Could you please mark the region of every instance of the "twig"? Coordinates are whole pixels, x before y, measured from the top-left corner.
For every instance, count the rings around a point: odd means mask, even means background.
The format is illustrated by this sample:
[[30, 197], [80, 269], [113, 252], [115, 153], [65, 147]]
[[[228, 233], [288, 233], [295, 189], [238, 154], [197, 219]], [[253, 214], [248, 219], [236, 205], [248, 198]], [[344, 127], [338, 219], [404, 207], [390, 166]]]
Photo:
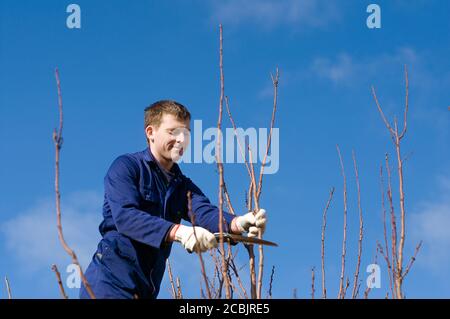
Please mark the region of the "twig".
[[387, 193], [390, 206], [391, 224], [391, 243], [392, 259], [391, 263], [392, 267], [392, 272], [394, 288], [394, 292], [392, 295], [393, 298], [398, 298], [398, 273], [399, 275], [398, 268], [398, 262], [397, 239], [397, 233], [396, 218], [394, 208], [392, 191], [391, 180], [391, 174], [388, 154], [386, 153], [385, 157], [386, 165], [386, 169], [388, 176], [388, 188]]
[[399, 140], [401, 140], [404, 136], [406, 132], [407, 128], [407, 117], [409, 105], [409, 82], [408, 73], [406, 65], [404, 65], [405, 81], [405, 101], [404, 120], [404, 126], [402, 132], [399, 137]]
[[244, 295], [244, 298], [247, 299], [248, 299], [248, 296], [246, 291], [241, 280], [239, 275], [238, 270], [234, 262], [234, 258], [232, 258], [230, 263], [230, 267], [233, 271], [240, 287]]
[[254, 202], [255, 209], [254, 210], [255, 212], [259, 211], [259, 202], [257, 196], [257, 188], [255, 176], [255, 171], [253, 163], [253, 160], [252, 151], [249, 144], [247, 144], [247, 146], [249, 154], [249, 162], [251, 170], [251, 181], [253, 186], [252, 186]]
[[[367, 287], [364, 293], [364, 299], [368, 299], [368, 296], [371, 290], [370, 286], [367, 285]], [[376, 248], [376, 252], [374, 258], [374, 264], [377, 264], [377, 259], [379, 250], [378, 247], [379, 243]]]
[[346, 177], [343, 163], [339, 147], [340, 146], [336, 145], [339, 158], [340, 161], [341, 171], [343, 177], [344, 185], [344, 224], [342, 249], [341, 266], [341, 270], [339, 290], [338, 299], [343, 299], [345, 298], [343, 282], [344, 281], [345, 267], [346, 245], [347, 222], [347, 196]]
[[54, 263], [52, 266], [52, 270], [54, 271], [57, 278], [58, 285], [62, 296], [63, 296], [64, 299], [68, 299], [68, 297], [65, 292], [62, 282], [60, 274], [57, 267]]
[[173, 279], [173, 275], [171, 266], [169, 258], [168, 257], [167, 262], [169, 278], [171, 286], [171, 291], [173, 299], [177, 299], [177, 295], [174, 282]]
[[77, 257], [75, 253], [67, 244], [64, 237], [62, 228], [61, 219], [61, 212], [59, 182], [59, 165], [60, 151], [62, 147], [63, 140], [62, 136], [63, 120], [63, 110], [62, 97], [60, 85], [59, 73], [56, 67], [55, 74], [58, 94], [59, 116], [59, 131], [54, 130], [53, 134], [53, 138], [55, 145], [55, 184], [56, 202], [57, 222], [57, 226], [59, 239], [64, 249], [71, 257], [73, 263], [79, 267], [81, 279], [91, 299], [95, 299], [95, 296], [90, 286], [85, 277], [80, 264]]
[[322, 263], [321, 262], [322, 270], [322, 298], [326, 300], [327, 292], [326, 294], [325, 273], [325, 235], [327, 216], [327, 212], [329, 208], [335, 189], [333, 186], [330, 191], [330, 195], [323, 213], [322, 235], [321, 259]]
[[356, 297], [358, 297], [361, 286], [361, 279], [358, 284], [357, 289]]
[[8, 295], [8, 299], [12, 299], [12, 295], [10, 286], [7, 276], [5, 276], [5, 282]]
[[357, 263], [354, 277], [354, 281], [352, 294], [352, 298], [355, 299], [356, 298], [357, 290], [357, 285], [360, 269], [361, 258], [362, 252], [363, 230], [363, 220], [361, 204], [361, 198], [359, 178], [357, 165], [355, 155], [353, 151], [352, 150], [352, 155], [354, 164], [356, 180], [358, 197], [359, 220], [360, 225], [359, 226], [358, 252]]
[[[388, 273], [390, 288], [392, 295], [393, 296], [394, 296], [393, 283], [393, 276], [390, 262], [389, 249], [387, 237], [386, 216], [385, 202], [384, 191], [384, 185], [382, 165], [380, 167], [380, 176], [382, 200], [383, 220], [385, 248], [386, 248], [386, 257], [385, 259], [387, 263]], [[377, 248], [377, 253], [378, 251], [378, 246]]]
[[315, 294], [315, 267], [312, 267], [311, 270], [312, 281], [311, 288], [311, 296], [312, 300], [314, 300]]
[[257, 196], [256, 197], [259, 202], [259, 200], [262, 188], [262, 184], [264, 168], [265, 167], [268, 154], [270, 146], [271, 146], [271, 139], [275, 120], [275, 116], [277, 107], [278, 87], [279, 79], [279, 71], [277, 66], [276, 71], [276, 73], [275, 80], [272, 74], [271, 75], [274, 91], [273, 109], [270, 130], [267, 143], [266, 150], [261, 166], [257, 192]]
[[[250, 274], [251, 296], [252, 299], [257, 299], [257, 288], [256, 279], [255, 264], [254, 245], [245, 245], [245, 249], [246, 248], [249, 255], [249, 268]], [[251, 180], [249, 194], [249, 203], [248, 205], [251, 211], [252, 203], [252, 194], [255, 199], [255, 206], [257, 206], [255, 188], [256, 190], [256, 185], [254, 177], [254, 169], [252, 159], [252, 154], [249, 146], [247, 143], [247, 150], [249, 153], [249, 161], [251, 169]], [[259, 208], [255, 208], [256, 211]]]
[[[372, 94], [376, 103], [376, 105], [383, 120], [387, 128], [391, 134], [391, 137], [392, 139], [394, 135], [394, 131], [389, 123], [386, 118], [378, 101], [378, 100], [375, 89], [372, 85]], [[393, 138], [394, 143], [395, 143], [395, 140]]]
[[203, 288], [201, 285], [201, 279], [200, 281], [200, 285], [199, 283], [200, 289], [200, 295], [202, 299], [206, 299], [206, 297], [204, 293]]
[[225, 183], [224, 184], [224, 193], [226, 201], [229, 211], [232, 215], [236, 215], [235, 211], [232, 205], [230, 197]]
[[350, 281], [348, 277], [347, 277], [346, 281], [346, 285], [345, 285], [343, 294], [344, 298], [345, 298], [347, 290], [350, 284]]
[[[255, 207], [258, 212], [260, 206], [259, 201], [262, 189], [262, 182], [263, 178], [264, 168], [266, 164], [267, 157], [271, 144], [271, 139], [275, 120], [275, 116], [277, 107], [278, 85], [279, 81], [279, 71], [276, 67], [276, 75], [275, 80], [271, 74], [271, 77], [274, 89], [274, 96], [272, 117], [270, 126], [270, 130], [267, 143], [265, 155], [261, 164], [259, 180], [257, 189], [255, 197]], [[262, 293], [263, 272], [264, 264], [264, 258], [263, 245], [259, 245], [259, 261], [258, 282], [258, 286], [257, 299], [261, 299]], [[256, 183], [254, 175], [254, 170], [252, 166], [252, 175], [254, 180], [255, 190], [256, 188]], [[262, 238], [262, 233], [260, 230], [257, 237], [260, 239]]]
[[[261, 299], [262, 295], [262, 288], [263, 278], [264, 260], [263, 245], [259, 245], [258, 249], [259, 253], [259, 261], [258, 280], [258, 286], [257, 299]], [[261, 231], [259, 231], [258, 236], [259, 239], [263, 238], [262, 237]]]
[[[209, 285], [208, 280], [205, 269], [204, 261], [203, 260], [202, 253], [199, 251], [197, 251], [199, 257], [201, 268], [202, 277], [203, 277], [205, 283], [208, 299], [212, 299], [212, 297]], [[196, 241], [198, 241], [196, 232], [195, 223], [195, 216], [192, 212], [192, 204], [191, 191], [187, 191], [188, 209], [188, 213], [191, 217], [191, 223], [193, 226], [194, 234], [195, 239], [196, 237]]]
[[[218, 250], [214, 250], [215, 254], [211, 251], [210, 250], [210, 255], [212, 258], [214, 262], [214, 274], [213, 281], [211, 285], [211, 291], [212, 289], [215, 293], [215, 297], [213, 298], [220, 298], [221, 294], [222, 285], [222, 281], [220, 276], [221, 272], [219, 269], [221, 268], [221, 261], [219, 261], [216, 255], [217, 251]], [[216, 291], [215, 284], [216, 276], [219, 283], [218, 288]]]
[[177, 292], [177, 299], [183, 299], [182, 291], [181, 286], [180, 278], [178, 277], [176, 278]]
[[270, 278], [269, 287], [268, 297], [271, 299], [272, 299], [272, 287], [274, 274], [275, 270], [275, 266], [273, 266], [272, 269]]
[[416, 260], [416, 256], [420, 249], [422, 244], [422, 241], [420, 241], [418, 245], [416, 247], [414, 255], [411, 257], [410, 262], [409, 262], [403, 275], [401, 276], [403, 277], [402, 280], [404, 279], [409, 272], [409, 271], [411, 267], [415, 261]]
[[252, 211], [253, 203], [252, 199], [253, 187], [253, 182], [251, 179], [250, 183], [249, 188], [247, 195], [247, 208], [249, 212]]
[[255, 263], [255, 257], [253, 247], [253, 245], [244, 245], [245, 249], [246, 248], [249, 255], [249, 266], [250, 276], [251, 294], [251, 298], [255, 300], [257, 296], [256, 291], [256, 282]]
[[237, 134], [237, 129], [233, 118], [230, 109], [229, 104], [229, 100], [227, 96], [225, 98], [225, 103], [228, 115], [233, 127], [233, 131], [236, 138], [241, 155], [244, 160], [245, 165], [250, 178], [251, 178], [251, 174], [249, 164], [246, 158], [245, 153], [245, 149], [242, 147], [241, 142], [238, 135]]
[[[224, 257], [225, 248], [224, 249], [223, 230], [223, 192], [224, 184], [223, 169], [223, 165], [221, 157], [221, 127], [223, 106], [224, 94], [224, 83], [223, 60], [223, 32], [222, 25], [219, 25], [220, 35], [220, 59], [219, 63], [220, 73], [221, 88], [220, 92], [219, 115], [217, 126], [218, 132], [218, 136], [216, 146], [216, 159], [218, 167], [219, 175], [219, 223], [220, 243], [219, 247]], [[226, 298], [230, 299], [231, 296], [230, 285], [228, 280], [226, 263], [224, 258], [222, 260], [222, 270], [225, 286]]]
[[[397, 165], [399, 184], [400, 218], [400, 241], [396, 250], [392, 252], [393, 256], [393, 271], [395, 294], [394, 298], [403, 298], [402, 288], [403, 274], [403, 265], [405, 238], [406, 234], [405, 229], [406, 219], [404, 187], [403, 170], [403, 162], [401, 154], [401, 140], [405, 135], [407, 128], [407, 116], [409, 105], [409, 84], [407, 68], [405, 64], [404, 68], [405, 76], [405, 98], [404, 121], [403, 131], [399, 135], [399, 129], [397, 124], [397, 120], [394, 116], [394, 129], [390, 126], [386, 118], [378, 101], [375, 90], [372, 85], [372, 90], [373, 96], [380, 114], [390, 134], [395, 147], [397, 158]], [[397, 246], [395, 242], [395, 247]]]
[[226, 259], [227, 275], [229, 279], [231, 292], [230, 297], [231, 298], [233, 298], [234, 291], [236, 291], [235, 287], [232, 281], [232, 278], [230, 268], [230, 261], [236, 256], [233, 256], [230, 242], [229, 241], [227, 247], [228, 255]]

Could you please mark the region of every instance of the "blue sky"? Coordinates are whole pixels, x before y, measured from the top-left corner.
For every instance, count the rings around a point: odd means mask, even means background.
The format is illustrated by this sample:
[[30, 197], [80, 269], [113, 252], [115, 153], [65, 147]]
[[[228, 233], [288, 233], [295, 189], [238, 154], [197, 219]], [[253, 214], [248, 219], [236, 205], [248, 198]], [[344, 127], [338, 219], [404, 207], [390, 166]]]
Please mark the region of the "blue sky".
[[[340, 146], [348, 179], [348, 252], [346, 276], [353, 280], [358, 234], [357, 198], [351, 153], [355, 151], [359, 167], [365, 234], [361, 268], [364, 287], [366, 266], [373, 261], [377, 240], [383, 240], [379, 170], [386, 152], [394, 156], [394, 149], [371, 96], [370, 86], [374, 84], [387, 117], [402, 116], [404, 101], [403, 64], [408, 65], [410, 85], [410, 107], [408, 129], [403, 146], [403, 154], [411, 154], [404, 165], [407, 217], [406, 257], [410, 257], [420, 239], [424, 245], [404, 285], [406, 296], [420, 298], [450, 298], [450, 165], [449, 139], [450, 135], [450, 36], [449, 3], [443, 0], [351, 1], [290, 0], [206, 1], [75, 1], [81, 7], [81, 29], [67, 29], [66, 24], [68, 1], [24, 1], [0, 0], [0, 146], [2, 156], [0, 170], [0, 273], [2, 280], [0, 298], [7, 297], [2, 278], [8, 275], [14, 298], [59, 298], [59, 291], [50, 265], [57, 262], [65, 281], [65, 268], [70, 262], [57, 240], [54, 204], [54, 147], [51, 134], [58, 120], [54, 67], [60, 70], [64, 107], [64, 142], [61, 161], [61, 181], [63, 224], [69, 244], [75, 248], [85, 268], [99, 240], [97, 228], [101, 218], [104, 174], [116, 156], [145, 149], [142, 110], [152, 102], [165, 98], [175, 99], [189, 107], [194, 119], [203, 120], [203, 128], [216, 126], [220, 90], [218, 61], [219, 23], [224, 25], [225, 88], [238, 127], [268, 128], [272, 109], [271, 73], [280, 68], [279, 100], [276, 124], [280, 131], [280, 165], [277, 173], [265, 176], [261, 204], [268, 212], [269, 222], [265, 238], [279, 242], [280, 248], [266, 248], [266, 284], [273, 264], [275, 268], [273, 291], [274, 298], [291, 298], [295, 288], [299, 298], [309, 298], [311, 282], [310, 267], [320, 268], [320, 245], [322, 214], [331, 186], [337, 187], [328, 216], [326, 251], [327, 286], [329, 297], [337, 296], [340, 268], [343, 213], [343, 187], [336, 147]], [[199, 297], [200, 272], [197, 259], [176, 246], [171, 259], [175, 274], [181, 278], [186, 297]], [[216, 203], [218, 179], [215, 164], [181, 164], [182, 171], [194, 180], [211, 199]], [[225, 177], [235, 208], [245, 214], [244, 193], [248, 185], [243, 164], [225, 164]], [[366, 8], [372, 2], [381, 6], [382, 29], [368, 29]], [[388, 290], [388, 280], [383, 259], [378, 257], [382, 267], [381, 288], [372, 291], [371, 297], [383, 298]], [[246, 252], [241, 248], [238, 259], [246, 276]], [[170, 297], [166, 276], [159, 297]], [[320, 276], [317, 272], [317, 292], [320, 296]], [[76, 297], [77, 289], [68, 289], [69, 296]], [[224, 126], [232, 127], [225, 115]], [[397, 211], [398, 193], [394, 190]]]

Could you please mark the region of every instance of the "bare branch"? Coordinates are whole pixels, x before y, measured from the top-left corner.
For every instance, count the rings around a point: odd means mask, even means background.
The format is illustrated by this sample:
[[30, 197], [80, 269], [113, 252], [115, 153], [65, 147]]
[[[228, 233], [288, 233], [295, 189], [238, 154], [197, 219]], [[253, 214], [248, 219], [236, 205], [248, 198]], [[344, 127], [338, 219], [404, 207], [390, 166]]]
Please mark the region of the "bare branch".
[[416, 256], [420, 249], [422, 244], [422, 241], [420, 241], [418, 245], [416, 247], [414, 255], [412, 256], [410, 261], [406, 268], [406, 269], [403, 275], [402, 276], [402, 280], [406, 277], [410, 270], [410, 269], [415, 261], [416, 260]]
[[250, 277], [251, 295], [251, 299], [255, 299], [257, 298], [256, 287], [256, 282], [255, 263], [255, 257], [253, 247], [253, 245], [244, 245], [247, 250], [249, 257], [249, 267]]
[[270, 278], [269, 287], [268, 296], [271, 300], [272, 298], [272, 287], [274, 274], [275, 270], [275, 266], [273, 266], [272, 269]]
[[247, 146], [249, 154], [249, 160], [251, 171], [251, 178], [253, 194], [255, 209], [256, 212], [259, 211], [259, 201], [257, 195], [257, 188], [255, 176], [255, 171], [253, 163], [253, 158], [251, 149], [249, 145], [247, 143]]
[[65, 292], [62, 282], [60, 274], [57, 267], [54, 263], [52, 266], [52, 270], [54, 271], [57, 278], [58, 285], [62, 296], [63, 296], [64, 299], [68, 299], [68, 297]]
[[344, 289], [343, 298], [345, 298], [348, 287], [349, 289], [350, 281], [348, 277], [347, 276], [345, 288]]
[[395, 136], [395, 132], [394, 131], [389, 123], [386, 118], [378, 101], [377, 96], [375, 90], [375, 89], [372, 85], [372, 93], [378, 109], [381, 116], [387, 128], [391, 134], [392, 138]]
[[[208, 280], [205, 269], [204, 261], [203, 260], [202, 253], [199, 251], [197, 251], [199, 257], [201, 269], [202, 276], [204, 280], [206, 288], [208, 299], [212, 299], [212, 297], [209, 285]], [[195, 215], [192, 212], [192, 196], [191, 191], [187, 191], [188, 209], [188, 213], [191, 217], [191, 223], [193, 227], [194, 232], [194, 236], [196, 239], [196, 241], [198, 241], [196, 231]]]
[[68, 245], [65, 240], [63, 233], [61, 219], [61, 212], [59, 182], [59, 165], [60, 151], [62, 147], [63, 137], [62, 139], [63, 117], [63, 108], [59, 74], [57, 67], [55, 70], [55, 75], [57, 87], [58, 96], [59, 114], [59, 129], [57, 133], [55, 129], [53, 133], [53, 138], [55, 145], [55, 184], [56, 202], [57, 224], [58, 233], [59, 239], [64, 249], [71, 257], [73, 263], [79, 267], [81, 279], [91, 299], [95, 299], [95, 296], [90, 286], [85, 277], [80, 264], [77, 257], [75, 253]]
[[175, 299], [183, 299], [181, 284], [180, 279], [179, 277], [176, 278], [177, 292], [177, 298]]
[[333, 186], [330, 191], [330, 195], [323, 213], [322, 235], [322, 239], [321, 237], [322, 243], [321, 254], [321, 258], [322, 264], [321, 262], [322, 270], [322, 299], [326, 299], [327, 294], [326, 294], [325, 273], [325, 235], [327, 216], [327, 212], [329, 208], [335, 189]]
[[271, 73], [271, 77], [274, 89], [274, 93], [273, 108], [270, 130], [267, 143], [265, 155], [262, 162], [261, 166], [257, 192], [257, 199], [259, 202], [259, 198], [261, 193], [264, 168], [265, 167], [268, 154], [271, 145], [271, 141], [274, 124], [275, 120], [275, 116], [277, 107], [278, 85], [279, 81], [279, 71], [277, 66], [276, 70], [276, 74], [275, 79]]
[[357, 165], [355, 155], [353, 151], [352, 150], [352, 155], [353, 159], [355, 172], [357, 188], [358, 198], [359, 220], [359, 233], [358, 248], [358, 252], [357, 263], [354, 277], [354, 281], [352, 294], [352, 298], [355, 299], [357, 294], [357, 286], [360, 269], [361, 258], [362, 252], [363, 230], [363, 218], [361, 204], [361, 198], [359, 178]]
[[[225, 248], [224, 249], [223, 230], [223, 192], [224, 184], [223, 169], [223, 165], [221, 155], [221, 127], [223, 106], [224, 94], [224, 83], [223, 60], [223, 32], [222, 25], [219, 25], [220, 35], [220, 59], [219, 63], [220, 71], [220, 78], [221, 84], [219, 110], [219, 115], [217, 127], [218, 129], [218, 135], [216, 147], [216, 159], [218, 167], [219, 175], [219, 231], [220, 235], [219, 246], [221, 251], [224, 257]], [[225, 284], [226, 298], [230, 299], [231, 295], [230, 286], [228, 280], [226, 263], [224, 258], [222, 260], [222, 271]]]
[[225, 100], [226, 103], [225, 103], [228, 115], [233, 127], [233, 131], [236, 138], [241, 155], [244, 160], [245, 165], [250, 178], [251, 178], [251, 174], [249, 164], [246, 158], [245, 153], [245, 149], [242, 147], [241, 142], [238, 135], [237, 134], [237, 128], [236, 126], [230, 110], [228, 97], [226, 95]]
[[[260, 299], [261, 297], [262, 284], [263, 270], [263, 265], [264, 258], [263, 249], [262, 245], [259, 245], [259, 265], [258, 278], [257, 285], [254, 290], [252, 286], [251, 292], [256, 291], [256, 299]], [[255, 211], [259, 211], [259, 201], [256, 189], [257, 189], [255, 177], [255, 170], [254, 170], [252, 154], [250, 147], [247, 144], [249, 153], [249, 160], [251, 169], [251, 173], [252, 187], [255, 207]], [[253, 248], [254, 250], [254, 245], [249, 245], [248, 249], [253, 252], [249, 255], [254, 257]], [[256, 275], [251, 274], [251, 283], [253, 286], [253, 275], [256, 281]], [[261, 238], [261, 232], [259, 232], [258, 237]], [[255, 271], [254, 269], [253, 267], [253, 271]], [[254, 260], [253, 263], [254, 265]]]
[[248, 192], [247, 193], [247, 209], [249, 212], [252, 211], [253, 207], [253, 202], [252, 198], [253, 190], [253, 180], [251, 179]]
[[[393, 284], [393, 279], [394, 277], [392, 271], [390, 262], [389, 249], [387, 237], [386, 215], [385, 203], [384, 190], [384, 183], [382, 169], [382, 164], [380, 167], [380, 179], [382, 199], [383, 220], [384, 234], [384, 239], [386, 251], [386, 257], [390, 287], [390, 288], [392, 295], [394, 295]], [[377, 253], [378, 251], [378, 246], [377, 248]]]
[[[371, 290], [371, 289], [368, 285], [364, 293], [364, 299], [368, 299], [368, 296]], [[374, 264], [378, 264], [377, 262], [378, 252], [379, 252], [378, 245], [379, 245], [377, 242], [376, 252], [374, 258]], [[391, 286], [391, 291], [392, 289], [392, 284]]]
[[238, 282], [239, 286], [241, 289], [244, 295], [244, 298], [247, 299], [248, 299], [248, 296], [246, 291], [241, 280], [239, 275], [238, 270], [234, 262], [234, 258], [233, 257], [230, 261], [230, 267], [233, 271]]
[[173, 299], [177, 299], [177, 295], [178, 296], [175, 288], [175, 284], [174, 283], [172, 270], [169, 258], [168, 257], [167, 262], [169, 278], [171, 286], [171, 292]]
[[405, 101], [404, 120], [404, 125], [403, 130], [398, 139], [401, 140], [404, 136], [406, 132], [407, 128], [407, 116], [409, 105], [409, 84], [408, 73], [406, 65], [404, 66], [405, 78]]
[[236, 215], [235, 211], [232, 205], [230, 197], [225, 183], [224, 184], [224, 193], [227, 205], [229, 211], [232, 215]]
[[343, 175], [344, 187], [344, 215], [343, 238], [342, 249], [341, 266], [341, 270], [339, 290], [338, 297], [339, 299], [343, 299], [345, 298], [343, 282], [344, 280], [345, 268], [346, 246], [347, 223], [347, 195], [346, 178], [345, 171], [342, 159], [340, 150], [338, 145], [336, 145], [337, 150], [340, 162], [342, 177]]
[[[258, 283], [257, 287], [258, 287], [257, 295], [257, 299], [261, 299], [262, 295], [262, 288], [263, 276], [264, 262], [264, 258], [263, 245], [259, 245], [258, 249], [259, 253], [259, 262], [258, 279]], [[259, 239], [263, 238], [262, 237], [261, 231], [259, 231], [258, 236]]]
[[398, 170], [399, 188], [400, 212], [400, 222], [401, 224], [400, 239], [398, 251], [398, 255], [397, 276], [398, 280], [397, 291], [397, 297], [402, 298], [403, 296], [401, 286], [403, 278], [403, 263], [404, 249], [406, 233], [406, 216], [404, 187], [403, 170], [403, 164], [401, 156], [400, 143], [399, 138], [397, 138], [396, 149]]
[[6, 275], [5, 277], [5, 283], [8, 295], [8, 299], [12, 299], [12, 295], [10, 286], [9, 281]]
[[389, 158], [387, 152], [385, 156], [387, 175], [388, 173], [388, 189], [387, 193], [390, 206], [391, 224], [391, 239], [392, 261], [392, 272], [394, 285], [394, 289], [395, 293], [391, 295], [395, 298], [396, 297], [398, 281], [397, 282], [398, 274], [398, 264], [397, 241], [397, 235], [396, 218], [394, 210], [393, 201], [391, 182], [391, 173], [389, 163]]

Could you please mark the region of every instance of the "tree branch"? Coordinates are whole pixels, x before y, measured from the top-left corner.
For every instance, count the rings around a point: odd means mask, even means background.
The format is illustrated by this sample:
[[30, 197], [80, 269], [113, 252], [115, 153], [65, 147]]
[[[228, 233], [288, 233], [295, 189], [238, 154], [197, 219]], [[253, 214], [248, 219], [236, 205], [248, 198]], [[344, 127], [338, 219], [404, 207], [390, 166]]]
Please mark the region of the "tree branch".
[[58, 69], [56, 67], [55, 74], [58, 94], [59, 116], [59, 131], [54, 130], [53, 134], [53, 138], [55, 145], [55, 184], [56, 202], [57, 222], [57, 226], [59, 239], [64, 249], [71, 257], [73, 263], [79, 267], [81, 279], [91, 299], [95, 299], [95, 296], [90, 286], [85, 277], [81, 266], [75, 253], [68, 245], [65, 240], [63, 233], [61, 221], [61, 212], [59, 182], [59, 165], [60, 151], [62, 147], [63, 140], [62, 136], [63, 122], [63, 110], [62, 97], [60, 85], [60, 81]]

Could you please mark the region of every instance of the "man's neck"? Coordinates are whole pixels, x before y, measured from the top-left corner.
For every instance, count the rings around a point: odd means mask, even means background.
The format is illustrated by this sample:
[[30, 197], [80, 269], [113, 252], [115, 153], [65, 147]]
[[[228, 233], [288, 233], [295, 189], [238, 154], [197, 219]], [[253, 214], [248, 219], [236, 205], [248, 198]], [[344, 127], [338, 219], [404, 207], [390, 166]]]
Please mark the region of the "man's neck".
[[[161, 167], [170, 172], [174, 164], [172, 160], [168, 160], [164, 158], [155, 152], [152, 151], [152, 154], [155, 159]], [[151, 151], [151, 146], [150, 149]]]

